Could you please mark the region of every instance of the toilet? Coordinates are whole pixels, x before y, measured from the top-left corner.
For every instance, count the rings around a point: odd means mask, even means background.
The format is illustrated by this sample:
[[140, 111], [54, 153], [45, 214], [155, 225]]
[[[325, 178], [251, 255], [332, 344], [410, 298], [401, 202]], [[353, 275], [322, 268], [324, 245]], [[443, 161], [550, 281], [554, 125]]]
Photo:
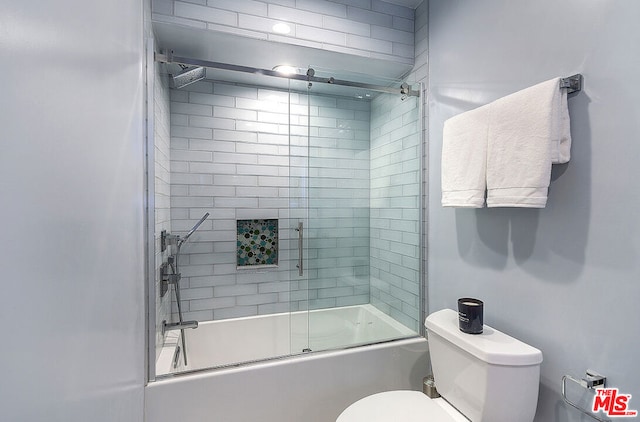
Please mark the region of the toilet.
[[532, 422], [536, 412], [542, 354], [539, 350], [486, 325], [481, 334], [465, 334], [458, 329], [458, 313], [448, 308], [428, 315], [425, 324], [427, 329], [432, 368], [437, 390], [441, 397], [433, 399], [418, 391], [391, 391], [379, 393], [363, 398], [349, 406], [341, 414], [335, 422]]

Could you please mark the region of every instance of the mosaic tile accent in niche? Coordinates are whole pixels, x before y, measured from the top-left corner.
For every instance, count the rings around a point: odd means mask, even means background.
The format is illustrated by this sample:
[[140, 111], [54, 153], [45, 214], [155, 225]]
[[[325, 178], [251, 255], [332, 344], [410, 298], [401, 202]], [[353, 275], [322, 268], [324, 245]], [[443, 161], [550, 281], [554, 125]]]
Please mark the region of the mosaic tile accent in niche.
[[253, 219], [251, 220], [237, 220], [237, 267], [243, 267], [269, 265], [273, 266], [278, 264], [278, 219]]

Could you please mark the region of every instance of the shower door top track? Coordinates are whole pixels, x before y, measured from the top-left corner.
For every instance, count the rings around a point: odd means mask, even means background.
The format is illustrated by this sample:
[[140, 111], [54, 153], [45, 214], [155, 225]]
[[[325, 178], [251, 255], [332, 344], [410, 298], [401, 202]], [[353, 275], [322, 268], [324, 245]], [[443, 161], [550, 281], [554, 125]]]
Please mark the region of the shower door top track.
[[333, 77], [327, 78], [313, 76], [313, 72], [310, 74], [284, 74], [278, 71], [224, 63], [183, 57], [173, 55], [173, 51], [163, 54], [155, 53], [155, 61], [168, 64], [178, 64], [233, 71], [275, 77], [291, 79], [310, 82], [324, 83], [359, 88], [368, 89], [373, 91], [419, 97], [421, 92], [410, 89], [409, 85], [405, 83], [398, 87], [390, 87], [370, 84], [352, 81], [335, 79]]

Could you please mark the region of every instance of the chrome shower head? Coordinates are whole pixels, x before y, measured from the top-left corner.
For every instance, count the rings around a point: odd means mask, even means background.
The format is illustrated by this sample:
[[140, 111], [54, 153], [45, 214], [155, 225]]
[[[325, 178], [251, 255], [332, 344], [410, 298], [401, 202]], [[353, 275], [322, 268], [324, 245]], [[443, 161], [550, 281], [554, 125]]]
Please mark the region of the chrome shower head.
[[185, 243], [188, 239], [198, 228], [206, 219], [209, 215], [208, 211], [193, 227], [185, 236], [180, 239], [180, 244]]
[[206, 71], [204, 67], [197, 67], [190, 69], [184, 65], [180, 65], [182, 71], [177, 75], [172, 75], [172, 88], [180, 89], [190, 84], [194, 83], [203, 79], [206, 77]]

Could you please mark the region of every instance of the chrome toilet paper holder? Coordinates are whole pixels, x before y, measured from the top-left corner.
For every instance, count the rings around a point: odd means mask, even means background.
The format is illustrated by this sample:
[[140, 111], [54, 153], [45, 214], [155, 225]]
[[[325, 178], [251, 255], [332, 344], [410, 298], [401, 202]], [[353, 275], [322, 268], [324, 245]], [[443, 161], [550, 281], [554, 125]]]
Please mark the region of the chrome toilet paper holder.
[[567, 397], [566, 392], [566, 381], [569, 380], [577, 384], [586, 389], [606, 388], [606, 376], [602, 375], [591, 369], [587, 369], [585, 377], [579, 380], [569, 375], [564, 375], [562, 378], [562, 397], [564, 402], [588, 416], [601, 422], [612, 422], [608, 419], [603, 419], [599, 417], [587, 410], [570, 401]]

